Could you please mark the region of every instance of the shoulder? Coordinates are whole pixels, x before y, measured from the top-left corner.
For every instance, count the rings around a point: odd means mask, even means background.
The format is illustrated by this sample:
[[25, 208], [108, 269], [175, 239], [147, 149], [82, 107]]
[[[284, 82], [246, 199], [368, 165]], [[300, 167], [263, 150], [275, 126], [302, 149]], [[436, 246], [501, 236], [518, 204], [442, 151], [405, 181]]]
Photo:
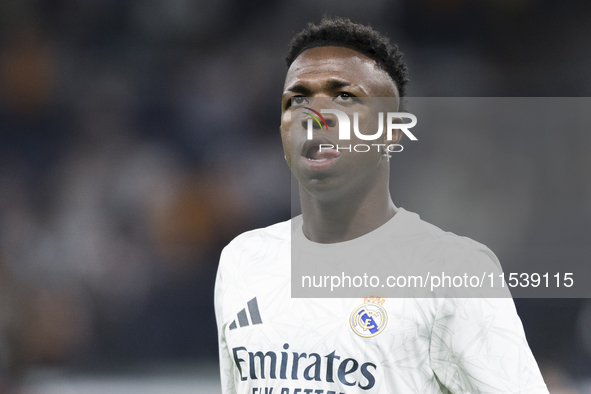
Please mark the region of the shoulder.
[[262, 228], [251, 230], [243, 233], [234, 238], [222, 251], [220, 265], [230, 264], [232, 262], [250, 260], [264, 256], [268, 257], [278, 253], [280, 249], [290, 245], [292, 225], [297, 218], [281, 222]]
[[234, 238], [224, 249], [236, 250], [247, 249], [251, 249], [259, 245], [269, 243], [274, 243], [289, 242], [290, 240], [292, 224], [293, 220], [286, 220], [288, 221], [281, 222], [262, 228], [251, 230], [243, 233]]
[[293, 221], [289, 220], [266, 227], [245, 232], [233, 239], [222, 251], [218, 268], [216, 280], [215, 300], [216, 306], [229, 301], [237, 297], [231, 295], [246, 289], [249, 295], [253, 284], [259, 285], [273, 278], [285, 276], [285, 272], [289, 272], [289, 266], [291, 230]]
[[485, 245], [468, 237], [459, 235], [452, 232], [446, 231], [420, 218], [418, 214], [405, 210], [401, 208], [400, 212], [403, 220], [401, 220], [405, 229], [406, 234], [403, 240], [408, 247], [425, 257], [433, 258], [441, 261], [458, 260], [462, 260], [467, 259], [493, 265], [500, 269], [500, 264], [495, 254]]

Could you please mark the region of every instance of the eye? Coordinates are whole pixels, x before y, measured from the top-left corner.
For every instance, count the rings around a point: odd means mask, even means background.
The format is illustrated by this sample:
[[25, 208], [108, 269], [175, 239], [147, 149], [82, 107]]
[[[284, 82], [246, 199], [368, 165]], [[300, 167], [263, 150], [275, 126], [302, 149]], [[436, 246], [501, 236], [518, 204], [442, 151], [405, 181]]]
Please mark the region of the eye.
[[353, 94], [346, 92], [340, 92], [335, 99], [336, 102], [349, 103], [355, 101], [355, 97]]
[[291, 106], [292, 105], [301, 105], [307, 103], [308, 103], [308, 101], [305, 97], [299, 96], [295, 96], [290, 99]]

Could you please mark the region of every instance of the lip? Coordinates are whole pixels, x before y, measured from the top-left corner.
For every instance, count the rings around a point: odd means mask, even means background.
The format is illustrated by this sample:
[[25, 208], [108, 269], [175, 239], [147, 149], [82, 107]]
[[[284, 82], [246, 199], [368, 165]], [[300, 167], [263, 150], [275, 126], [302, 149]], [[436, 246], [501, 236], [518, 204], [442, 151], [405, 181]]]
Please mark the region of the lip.
[[339, 159], [339, 157], [332, 158], [328, 159], [324, 159], [320, 161], [316, 160], [309, 159], [305, 157], [302, 157], [305, 166], [308, 170], [313, 171], [324, 171], [328, 169], [334, 165]]
[[337, 146], [327, 138], [318, 137], [311, 140], [308, 140], [303, 144], [301, 154], [301, 158], [306, 168], [311, 171], [324, 171], [328, 169], [336, 164], [340, 157], [340, 153], [335, 157], [325, 158], [320, 160], [316, 160], [306, 157], [308, 150], [313, 147], [318, 146], [322, 144], [329, 144], [335, 146]]

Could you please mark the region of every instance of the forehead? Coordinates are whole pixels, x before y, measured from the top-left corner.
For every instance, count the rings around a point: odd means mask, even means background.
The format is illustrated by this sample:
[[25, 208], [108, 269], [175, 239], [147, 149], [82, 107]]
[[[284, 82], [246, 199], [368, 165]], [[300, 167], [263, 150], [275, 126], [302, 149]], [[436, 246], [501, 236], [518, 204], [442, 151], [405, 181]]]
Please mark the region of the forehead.
[[380, 68], [374, 60], [359, 52], [345, 47], [327, 46], [311, 48], [305, 51], [297, 57], [288, 70], [285, 83], [285, 90], [296, 84], [304, 83], [320, 87], [323, 82], [333, 79], [339, 79], [361, 87], [371, 97], [389, 97], [398, 96], [398, 92], [394, 82], [386, 72]]

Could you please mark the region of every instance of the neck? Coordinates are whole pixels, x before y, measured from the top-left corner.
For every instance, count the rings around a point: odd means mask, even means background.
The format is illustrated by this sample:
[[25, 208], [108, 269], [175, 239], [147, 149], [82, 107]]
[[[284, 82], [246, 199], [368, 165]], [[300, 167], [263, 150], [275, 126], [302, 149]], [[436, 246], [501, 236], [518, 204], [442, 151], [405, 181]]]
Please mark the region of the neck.
[[359, 188], [335, 200], [324, 201], [315, 197], [300, 187], [300, 193], [303, 221], [303, 230], [306, 237], [312, 241], [320, 243], [333, 243], [342, 242], [354, 239], [373, 231], [388, 221], [396, 214], [397, 209], [392, 200], [389, 191], [387, 179], [383, 182], [375, 182], [371, 188]]

